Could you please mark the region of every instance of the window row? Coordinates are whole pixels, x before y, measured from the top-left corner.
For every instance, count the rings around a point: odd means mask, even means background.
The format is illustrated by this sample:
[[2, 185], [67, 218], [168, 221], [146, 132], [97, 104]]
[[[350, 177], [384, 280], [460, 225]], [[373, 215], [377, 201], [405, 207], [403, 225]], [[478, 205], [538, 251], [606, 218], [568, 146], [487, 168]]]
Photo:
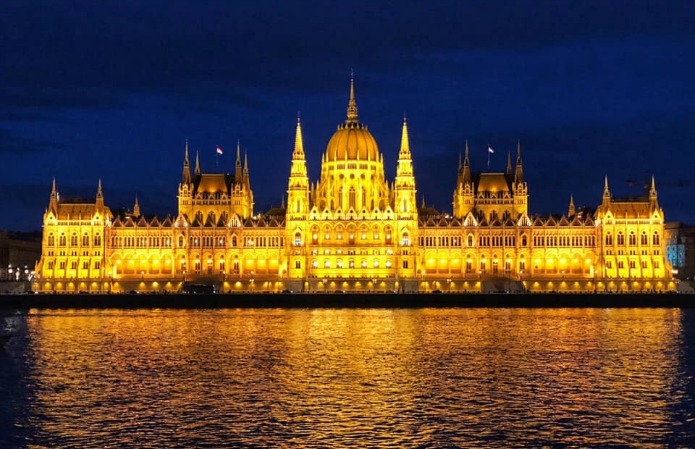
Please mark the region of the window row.
[[[633, 246], [637, 245], [637, 237], [634, 232], [630, 232], [628, 236], [628, 245]], [[615, 239], [617, 245], [625, 245], [625, 236], [622, 232], [618, 232]], [[640, 236], [640, 245], [649, 245], [649, 239], [646, 232], [642, 232]], [[613, 235], [610, 232], [605, 235], [605, 245], [613, 245], [614, 241]], [[660, 238], [659, 233], [655, 231], [652, 236], [652, 245], [660, 245]]]
[[[90, 246], [90, 239], [93, 246], [100, 246], [102, 243], [102, 239], [100, 234], [95, 234], [92, 239], [86, 232], [82, 237], [81, 242], [81, 246]], [[79, 239], [77, 233], [73, 233], [70, 237], [70, 246], [75, 247], [79, 246]], [[58, 246], [64, 247], [67, 246], [67, 236], [63, 233], [61, 233], [58, 238]], [[47, 245], [52, 247], [56, 245], [56, 239], [54, 233], [49, 233], [47, 241]]]
[[[88, 270], [90, 267], [90, 262], [87, 260], [82, 261], [81, 268], [84, 270]], [[93, 261], [92, 266], [93, 269], [97, 270], [101, 268], [101, 261]], [[59, 261], [58, 266], [60, 270], [65, 270], [67, 265], [67, 261]], [[78, 261], [70, 261], [70, 269], [77, 270], [78, 266]], [[55, 261], [49, 261], [47, 265], [49, 270], [55, 269]]]

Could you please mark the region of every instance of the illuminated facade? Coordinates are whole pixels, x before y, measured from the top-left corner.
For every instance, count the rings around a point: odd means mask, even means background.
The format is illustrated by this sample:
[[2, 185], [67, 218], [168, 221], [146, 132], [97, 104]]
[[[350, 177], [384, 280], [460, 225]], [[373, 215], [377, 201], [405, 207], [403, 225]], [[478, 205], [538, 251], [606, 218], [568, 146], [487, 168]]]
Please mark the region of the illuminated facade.
[[567, 215], [543, 217], [528, 214], [528, 194], [519, 145], [514, 166], [510, 156], [505, 173], [472, 173], [467, 146], [464, 160], [459, 162], [457, 181], [453, 196], [453, 214], [442, 214], [416, 205], [416, 186], [407, 125], [404, 119], [394, 182], [389, 182], [384, 175], [384, 159], [373, 136], [359, 120], [352, 82], [346, 118], [331, 138], [322, 157], [321, 178], [312, 184], [309, 180], [300, 124], [298, 120], [288, 183], [286, 207], [255, 215], [247, 158], [242, 162], [238, 147], [234, 174], [201, 173], [198, 157], [192, 174], [186, 145], [181, 182], [178, 189], [178, 216], [144, 218], [136, 202], [133, 213], [115, 216], [105, 204], [100, 181], [94, 203], [61, 202], [54, 181], [48, 208], [44, 215], [42, 257], [36, 268], [35, 290], [76, 292], [179, 291], [186, 282], [213, 284], [223, 292], [330, 291], [436, 291], [451, 292], [522, 291], [667, 291], [675, 288], [665, 255], [664, 214], [659, 206], [654, 181], [646, 197], [620, 200], [612, 198], [606, 178], [602, 202], [595, 211], [576, 210], [571, 199]]

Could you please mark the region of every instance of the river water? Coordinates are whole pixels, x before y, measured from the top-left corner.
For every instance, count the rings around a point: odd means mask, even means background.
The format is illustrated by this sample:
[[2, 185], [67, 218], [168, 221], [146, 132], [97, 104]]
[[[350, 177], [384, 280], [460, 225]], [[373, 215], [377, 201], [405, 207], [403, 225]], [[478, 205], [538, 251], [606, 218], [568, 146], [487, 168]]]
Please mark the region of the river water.
[[0, 447], [134, 447], [141, 448], [182, 447], [401, 447], [686, 447], [695, 447], [695, 309], [470, 309], [162, 310], [32, 310], [27, 313], [4, 311], [2, 327], [15, 335], [0, 355]]

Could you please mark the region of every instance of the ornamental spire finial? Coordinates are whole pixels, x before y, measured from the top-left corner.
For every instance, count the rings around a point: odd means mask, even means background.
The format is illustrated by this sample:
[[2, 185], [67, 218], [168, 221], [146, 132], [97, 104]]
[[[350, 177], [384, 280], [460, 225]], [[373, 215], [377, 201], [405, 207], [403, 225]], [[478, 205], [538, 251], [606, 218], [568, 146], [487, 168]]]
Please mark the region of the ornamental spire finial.
[[358, 112], [355, 99], [354, 86], [354, 74], [351, 70], [350, 89], [350, 95], [349, 102], [347, 110], [347, 114], [348, 122], [357, 122], [357, 116]]
[[295, 144], [293, 156], [294, 159], [304, 159], [303, 139], [302, 138], [301, 125], [300, 118], [298, 112], [296, 129]]

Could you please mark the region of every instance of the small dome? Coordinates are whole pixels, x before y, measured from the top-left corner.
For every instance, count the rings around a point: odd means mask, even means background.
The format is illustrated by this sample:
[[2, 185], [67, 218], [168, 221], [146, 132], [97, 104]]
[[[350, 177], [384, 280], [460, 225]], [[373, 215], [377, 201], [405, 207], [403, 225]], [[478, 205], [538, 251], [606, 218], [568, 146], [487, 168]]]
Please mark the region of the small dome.
[[332, 137], [329, 142], [326, 149], [326, 158], [329, 161], [356, 160], [367, 161], [379, 161], [379, 152], [377, 144], [374, 138], [364, 125], [360, 123], [347, 121], [345, 124], [341, 124], [336, 132]]

